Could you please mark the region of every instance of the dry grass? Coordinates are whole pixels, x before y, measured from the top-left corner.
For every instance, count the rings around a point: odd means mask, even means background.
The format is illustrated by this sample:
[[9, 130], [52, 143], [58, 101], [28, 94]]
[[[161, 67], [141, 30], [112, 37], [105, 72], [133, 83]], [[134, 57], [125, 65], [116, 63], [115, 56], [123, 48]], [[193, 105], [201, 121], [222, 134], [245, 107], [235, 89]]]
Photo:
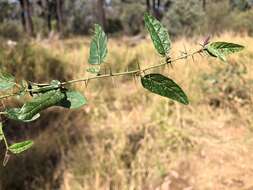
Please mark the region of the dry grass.
[[[251, 63], [253, 59], [253, 38], [226, 33], [214, 39], [236, 42], [246, 46], [246, 51], [229, 57], [229, 63], [237, 70], [239, 65], [244, 64], [248, 71], [242, 74], [234, 73], [226, 73], [226, 69], [230, 66], [213, 59], [197, 56], [194, 63], [191, 59], [177, 62], [172, 69], [166, 68], [160, 71], [172, 78], [185, 89], [191, 101], [190, 106], [184, 106], [148, 92], [141, 87], [138, 80], [134, 80], [132, 76], [90, 82], [87, 88], [80, 84], [76, 87], [86, 95], [89, 101], [89, 105], [74, 113], [77, 118], [69, 117], [57, 124], [60, 126], [72, 122], [72, 128], [78, 128], [79, 137], [77, 142], [73, 144], [64, 156], [64, 160], [62, 164], [64, 168], [61, 190], [149, 190], [248, 190], [253, 187], [253, 168], [252, 164], [253, 156], [252, 150], [253, 142], [253, 116], [252, 101], [253, 67]], [[116, 71], [137, 67], [135, 63], [138, 58], [142, 67], [161, 61], [154, 49], [149, 39], [144, 39], [133, 45], [132, 39], [110, 39], [108, 61]], [[53, 55], [60, 56], [63, 61], [68, 63], [67, 68], [76, 77], [82, 77], [86, 74], [89, 39], [80, 38], [52, 43], [42, 43]], [[185, 47], [190, 51], [198, 47], [199, 39], [190, 40], [186, 39], [180, 39], [174, 42], [171, 55], [176, 58]], [[204, 80], [203, 74], [212, 75], [223, 81], [216, 86], [208, 80]], [[233, 78], [233, 80], [226, 80], [217, 74], [217, 70], [224, 76]], [[237, 86], [242, 92], [246, 92], [247, 96], [237, 95]], [[232, 91], [227, 92], [226, 88], [233, 86]], [[218, 87], [218, 92], [209, 90]], [[45, 132], [43, 139], [50, 137]], [[242, 81], [241, 83], [236, 83], [236, 79]], [[214, 100], [219, 103], [213, 105]], [[38, 143], [44, 141], [38, 139]], [[81, 116], [85, 114], [85, 119]]]
[[[89, 105], [84, 109], [89, 115], [90, 130], [84, 134], [77, 145], [72, 148], [68, 155], [67, 168], [64, 173], [64, 182], [61, 188], [66, 190], [97, 189], [119, 189], [124, 190], [159, 189], [163, 190], [196, 189], [202, 190], [207, 189], [213, 190], [230, 189], [246, 189], [253, 186], [252, 147], [253, 143], [252, 136], [252, 106], [251, 101], [245, 105], [238, 104], [237, 99], [233, 99], [220, 107], [211, 107], [209, 97], [201, 88], [199, 81], [203, 80], [202, 73], [211, 74], [218, 68], [225, 70], [228, 66], [215, 60], [204, 57], [195, 57], [195, 62], [188, 60], [181, 61], [175, 64], [173, 69], [166, 69], [162, 71], [176, 80], [187, 92], [191, 101], [191, 105], [186, 107], [149, 93], [141, 88], [138, 81], [134, 80], [130, 77], [118, 78], [113, 81], [109, 79], [104, 81], [91, 82], [87, 88], [79, 86], [89, 99]], [[152, 45], [149, 40], [141, 40], [135, 47], [127, 39], [110, 40], [110, 53], [108, 60], [116, 71], [131, 67], [136, 67], [135, 62], [139, 58], [142, 67], [159, 62], [160, 58], [156, 54]], [[59, 42], [59, 48], [55, 53], [63, 54], [66, 61], [70, 63], [70, 67], [77, 76], [83, 76], [84, 71], [87, 66], [88, 44], [86, 39], [79, 39], [75, 42], [71, 41]], [[252, 82], [253, 76], [251, 63], [253, 54], [253, 39], [246, 36], [238, 36], [228, 33], [214, 39], [237, 42], [247, 47], [243, 53], [234, 55], [229, 58], [229, 62], [234, 65], [242, 63], [246, 65], [247, 73], [242, 75], [246, 82]], [[198, 46], [199, 39], [193, 40], [181, 39], [173, 44], [172, 56], [176, 57], [185, 46], [189, 51]], [[212, 97], [223, 97], [221, 92], [207, 93]], [[79, 44], [76, 48], [72, 48], [77, 41]], [[66, 49], [66, 44], [72, 47]], [[245, 85], [245, 91], [249, 90]], [[226, 100], [220, 99], [221, 103]]]

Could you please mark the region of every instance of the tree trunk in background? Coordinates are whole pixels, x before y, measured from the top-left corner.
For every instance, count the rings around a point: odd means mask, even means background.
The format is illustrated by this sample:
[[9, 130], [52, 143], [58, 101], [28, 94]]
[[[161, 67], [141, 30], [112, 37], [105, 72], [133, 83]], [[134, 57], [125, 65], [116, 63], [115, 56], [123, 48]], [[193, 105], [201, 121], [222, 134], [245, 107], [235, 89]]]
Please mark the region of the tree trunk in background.
[[146, 7], [148, 13], [150, 10], [150, 0], [146, 0]]
[[99, 24], [102, 26], [105, 31], [106, 29], [106, 18], [104, 6], [104, 0], [97, 0], [97, 16]]
[[153, 12], [155, 12], [156, 6], [156, 0], [153, 0], [152, 2], [152, 6]]
[[206, 0], [202, 0], [202, 5], [204, 12], [206, 9]]
[[48, 30], [50, 33], [52, 29], [52, 25], [51, 23], [52, 15], [51, 17], [52, 13], [51, 10], [52, 12], [52, 6], [51, 2], [48, 1], [50, 0], [46, 0], [45, 3], [46, 3], [45, 7], [46, 11], [46, 15], [45, 15], [47, 23]]
[[[63, 30], [63, 6], [64, 0], [56, 0], [56, 15], [57, 25], [57, 29], [60, 34], [62, 34]], [[50, 19], [51, 21], [51, 18]]]
[[29, 0], [20, 0], [19, 3], [20, 1], [21, 11], [21, 15], [22, 23], [24, 30], [29, 36], [33, 36], [34, 34], [33, 28], [33, 24], [31, 16], [31, 4]]
[[38, 0], [37, 3], [37, 4], [42, 10], [42, 14], [45, 20], [46, 26], [47, 24], [48, 32], [50, 32], [52, 28], [51, 25], [51, 16], [53, 8], [52, 10], [51, 6], [52, 8], [52, 3], [48, 0]]
[[160, 6], [160, 0], [157, 0], [157, 7], [159, 10]]
[[161, 19], [160, 10], [159, 12], [160, 4], [160, 0], [153, 0], [152, 3], [152, 10], [155, 17], [160, 20]]
[[171, 0], [167, 0], [164, 5], [165, 11], [169, 11], [167, 10], [171, 7], [172, 3]]

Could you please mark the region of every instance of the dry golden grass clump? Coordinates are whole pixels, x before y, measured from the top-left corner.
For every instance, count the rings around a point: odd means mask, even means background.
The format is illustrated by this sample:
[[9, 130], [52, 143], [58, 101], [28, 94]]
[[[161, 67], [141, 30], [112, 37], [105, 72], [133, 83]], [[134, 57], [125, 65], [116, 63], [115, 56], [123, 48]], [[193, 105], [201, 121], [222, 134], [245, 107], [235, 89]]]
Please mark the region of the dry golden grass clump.
[[[182, 60], [174, 64], [172, 68], [160, 69], [164, 74], [171, 77], [180, 84], [190, 98], [190, 106], [184, 106], [153, 94], [149, 93], [140, 87], [140, 81], [130, 76], [111, 79], [92, 81], [87, 86], [80, 84], [75, 86], [87, 96], [89, 104], [80, 110], [58, 116], [54, 120], [47, 123], [48, 127], [37, 137], [35, 151], [39, 151], [43, 144], [44, 155], [47, 149], [58, 154], [55, 170], [51, 170], [50, 180], [45, 180], [37, 173], [32, 177], [42, 181], [41, 189], [52, 189], [56, 183], [64, 190], [181, 190], [248, 190], [253, 187], [253, 168], [252, 164], [253, 156], [252, 150], [253, 142], [253, 108], [252, 104], [253, 68], [252, 64], [253, 56], [253, 38], [246, 36], [239, 36], [227, 32], [213, 40], [232, 41], [246, 46], [245, 50], [241, 53], [230, 56], [227, 65], [215, 59], [199, 56], [194, 57], [194, 59]], [[136, 61], [140, 62], [141, 67], [156, 64], [161, 60], [154, 50], [150, 39], [142, 39], [136, 43], [127, 38], [109, 40], [109, 56], [107, 60], [107, 65], [111, 65], [114, 72], [137, 68]], [[41, 43], [53, 56], [60, 57], [62, 62], [66, 63], [65, 70], [70, 72], [69, 76], [82, 77], [86, 74], [89, 39], [78, 38], [69, 40], [46, 43]], [[179, 56], [181, 50], [194, 51], [201, 39], [188, 40], [182, 38], [173, 43], [171, 57]], [[53, 108], [52, 112], [58, 113], [63, 111]], [[40, 189], [37, 185], [35, 189]]]
[[[189, 95], [191, 102], [190, 106], [183, 106], [154, 95], [148, 93], [140, 87], [139, 82], [130, 77], [120, 78], [111, 80], [91, 82], [88, 88], [77, 86], [82, 89], [90, 101], [89, 105], [84, 109], [88, 113], [90, 130], [69, 154], [71, 161], [67, 163], [62, 189], [160, 189], [164, 190], [195, 189], [246, 189], [253, 186], [252, 180], [253, 172], [251, 162], [253, 157], [251, 146], [253, 145], [252, 134], [252, 78], [253, 39], [246, 36], [239, 36], [227, 33], [213, 40], [231, 41], [245, 45], [247, 50], [229, 57], [229, 64], [224, 64], [215, 59], [198, 56], [193, 60], [183, 60], [174, 64], [173, 68], [164, 68], [163, 72], [167, 75], [173, 77], [185, 90]], [[133, 45], [130, 39], [110, 40], [110, 54], [108, 61], [116, 71], [136, 67], [136, 60], [140, 61], [141, 67], [154, 64], [161, 60], [155, 52], [149, 40], [145, 39]], [[71, 67], [82, 76], [84, 71], [79, 68], [87, 68], [86, 58], [88, 54], [88, 47], [84, 45], [65, 54], [67, 60], [71, 60]], [[171, 54], [175, 58], [185, 46], [188, 51], [193, 51], [200, 39], [191, 40], [185, 39], [180, 39], [174, 42]]]

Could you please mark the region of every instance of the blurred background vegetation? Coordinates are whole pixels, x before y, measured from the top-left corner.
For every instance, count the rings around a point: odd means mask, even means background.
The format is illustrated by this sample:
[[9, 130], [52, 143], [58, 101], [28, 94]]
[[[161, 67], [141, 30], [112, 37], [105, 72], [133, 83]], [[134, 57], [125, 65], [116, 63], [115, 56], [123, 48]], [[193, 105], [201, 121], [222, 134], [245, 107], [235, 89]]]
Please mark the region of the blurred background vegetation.
[[[87, 58], [89, 53], [90, 36], [94, 23], [100, 23], [109, 35], [109, 62], [115, 72], [136, 68], [138, 60], [143, 67], [157, 63], [162, 60], [155, 52], [152, 43], [146, 34], [143, 22], [143, 14], [146, 10], [151, 13], [165, 25], [171, 36], [173, 43], [171, 53], [172, 57], [180, 56], [183, 51], [192, 51], [210, 34], [213, 41], [225, 41], [238, 43], [247, 46], [244, 52], [230, 56], [227, 64], [221, 63], [215, 59], [199, 56], [191, 60], [182, 60], [176, 63], [172, 69], [162, 69], [158, 71], [170, 76], [178, 82], [189, 96], [191, 102], [189, 106], [183, 106], [158, 96], [148, 93], [140, 87], [138, 81], [132, 77], [119, 77], [113, 81], [109, 79], [91, 82], [86, 88], [84, 84], [72, 86], [86, 95], [90, 103], [79, 110], [69, 111], [59, 108], [53, 108], [43, 112], [40, 119], [30, 124], [24, 124], [3, 119], [6, 133], [12, 143], [29, 138], [35, 140], [35, 146], [27, 152], [17, 157], [12, 156], [6, 168], [0, 165], [0, 190], [56, 190], [199, 190], [251, 190], [253, 186], [252, 148], [253, 144], [253, 63], [253, 0], [75, 0], [0, 0], [0, 68], [11, 73], [19, 80], [23, 79], [38, 82], [45, 82], [55, 79], [62, 81], [90, 75], [84, 71], [88, 68]], [[19, 98], [1, 104], [2, 109], [11, 105], [21, 105], [23, 101]], [[0, 143], [0, 161], [4, 156], [4, 146]]]
[[94, 23], [100, 23], [108, 33], [115, 34], [137, 35], [143, 32], [143, 20], [142, 16], [145, 11], [151, 12], [166, 25], [171, 35], [176, 36], [184, 35], [189, 36], [198, 34], [216, 34], [228, 30], [246, 32], [251, 35], [253, 34], [252, 21], [252, 12], [253, 0], [158, 0], [141, 0], [137, 1], [131, 0], [77, 0], [73, 1], [55, 0], [36, 0], [32, 1], [26, 0], [0, 0], [0, 32], [1, 36], [10, 38], [15, 40], [21, 37], [24, 30], [28, 36], [41, 37], [47, 37], [57, 32], [62, 36], [81, 35], [89, 34]]

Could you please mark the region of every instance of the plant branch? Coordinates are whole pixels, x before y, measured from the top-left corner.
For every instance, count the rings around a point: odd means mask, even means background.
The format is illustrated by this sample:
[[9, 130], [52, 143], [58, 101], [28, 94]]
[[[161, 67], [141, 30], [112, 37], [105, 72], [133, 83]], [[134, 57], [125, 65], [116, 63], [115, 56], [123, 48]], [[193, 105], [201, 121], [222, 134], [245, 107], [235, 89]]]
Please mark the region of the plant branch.
[[[88, 83], [91, 80], [106, 78], [119, 76], [132, 75], [140, 75], [145, 72], [151, 70], [162, 67], [166, 65], [171, 64], [180, 60], [190, 57], [194, 56], [196, 54], [201, 54], [199, 53], [203, 52], [203, 46], [202, 48], [192, 52], [193, 53], [185, 54], [183, 55], [173, 59], [169, 59], [166, 62], [150, 66], [143, 69], [141, 69], [138, 65], [138, 69], [124, 72], [113, 73], [111, 72], [107, 74], [100, 75], [92, 77], [82, 78], [72, 80], [63, 82], [62, 81], [60, 85], [62, 86], [75, 83], [82, 82]], [[19, 95], [20, 93], [18, 92], [16, 93], [14, 93], [0, 96], [0, 100], [3, 99]], [[45, 89], [51, 84], [41, 83], [33, 83], [33, 82], [31, 83], [38, 86], [42, 86], [39, 88], [41, 91], [44, 87]], [[22, 92], [28, 93], [29, 92], [36, 93], [38, 89], [35, 88], [36, 89], [26, 89]]]
[[7, 140], [3, 131], [3, 126], [1, 122], [0, 134], [3, 140], [4, 140], [4, 145], [5, 143], [6, 150], [8, 150], [8, 146], [9, 148]]
[[7, 151], [9, 147], [8, 144], [7, 140], [4, 134], [3, 133], [3, 138], [5, 145]]
[[135, 70], [123, 72], [113, 73], [106, 74], [92, 77], [76, 79], [60, 83], [62, 84], [60, 85], [74, 84], [72, 83], [83, 82], [87, 82], [91, 80], [105, 78], [117, 76], [131, 75], [135, 74], [137, 75], [143, 73], [145, 73], [145, 71], [151, 70], [153, 69], [162, 67], [168, 64], [170, 64], [182, 59], [187, 59], [185, 58], [191, 57], [202, 52], [203, 50], [203, 48], [200, 49], [195, 51], [189, 54], [186, 54], [182, 56], [178, 57], [174, 59], [169, 60], [169, 62], [162, 63], [147, 67], [148, 68], [141, 69], [139, 68]]
[[12, 94], [9, 94], [0, 96], [0, 99], [3, 99], [15, 96], [19, 95], [15, 93]]

